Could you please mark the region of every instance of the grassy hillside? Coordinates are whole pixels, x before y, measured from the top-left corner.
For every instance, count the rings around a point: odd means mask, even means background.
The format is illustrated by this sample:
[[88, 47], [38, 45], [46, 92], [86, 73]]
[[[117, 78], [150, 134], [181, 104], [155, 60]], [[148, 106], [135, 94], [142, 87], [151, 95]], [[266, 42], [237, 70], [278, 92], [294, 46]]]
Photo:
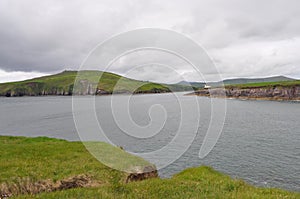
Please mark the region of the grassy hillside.
[[235, 87], [240, 88], [252, 88], [269, 87], [285, 87], [300, 86], [300, 80], [292, 80], [294, 81], [289, 81], [271, 82], [265, 82], [251, 83], [243, 84], [227, 85], [224, 87], [229, 88]]
[[295, 79], [290, 78], [283, 76], [273, 76], [275, 77], [259, 78], [241, 78], [231, 79], [227, 79], [223, 81], [225, 85], [240, 84], [258, 83], [271, 82], [279, 82], [290, 81], [294, 81]]
[[[62, 140], [47, 138], [32, 138], [0, 136], [0, 149], [1, 153], [0, 160], [0, 195], [9, 188], [12, 192], [12, 198], [299, 198], [300, 194], [277, 189], [263, 188], [258, 188], [250, 185], [240, 180], [235, 180], [212, 169], [204, 166], [185, 170], [170, 179], [164, 179], [154, 178], [138, 182], [125, 183], [126, 173], [114, 170], [107, 167], [100, 163], [87, 152], [83, 145], [79, 142], [69, 142]], [[144, 164], [146, 162], [136, 157], [122, 152], [124, 158], [136, 163]], [[111, 151], [110, 155], [119, 154], [121, 149], [104, 144], [100, 148]], [[36, 194], [30, 194], [29, 191], [36, 191]], [[54, 191], [52, 187], [57, 187], [61, 186]]]
[[[0, 96], [28, 96], [51, 95], [61, 95], [84, 94], [111, 94], [112, 92], [121, 93], [157, 93], [174, 91], [178, 91], [191, 90], [191, 88], [187, 86], [177, 85], [170, 85], [147, 82], [130, 79], [116, 74], [106, 72], [96, 71], [65, 71], [58, 74], [17, 82], [5, 83], [0, 84]], [[77, 74], [81, 80], [77, 82], [77, 88], [82, 90], [73, 91], [74, 84]], [[102, 75], [100, 82], [97, 81], [100, 75]]]

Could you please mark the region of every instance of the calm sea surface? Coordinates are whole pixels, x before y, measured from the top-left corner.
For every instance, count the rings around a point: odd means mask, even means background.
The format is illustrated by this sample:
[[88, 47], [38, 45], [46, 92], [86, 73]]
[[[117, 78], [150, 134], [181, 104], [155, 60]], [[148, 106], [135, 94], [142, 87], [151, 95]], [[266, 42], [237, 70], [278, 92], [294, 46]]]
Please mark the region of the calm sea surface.
[[[193, 167], [201, 165], [209, 165], [217, 170], [236, 178], [241, 178], [252, 184], [265, 187], [277, 187], [296, 191], [300, 191], [300, 103], [292, 102], [255, 101], [227, 100], [227, 112], [223, 131], [215, 147], [203, 160], [197, 156], [210, 121], [210, 98], [197, 97], [200, 109], [199, 129], [195, 139], [183, 156], [164, 169], [160, 170], [160, 176], [169, 177], [188, 167]], [[29, 136], [33, 137], [44, 136], [67, 139], [73, 141], [79, 140], [72, 114], [72, 97], [21, 97], [19, 98], [0, 98], [0, 135]], [[175, 99], [172, 94], [142, 95], [136, 95], [132, 97], [128, 106], [133, 121], [138, 125], [145, 126], [150, 122], [149, 112], [150, 106], [159, 104], [164, 107], [167, 119], [159, 133], [149, 138], [138, 139], [124, 133], [121, 128], [117, 125], [111, 112], [111, 96], [100, 96], [95, 98], [95, 110], [101, 126], [110, 140], [115, 144], [130, 152], [149, 152], [161, 148], [169, 143], [176, 134], [176, 130], [179, 128], [181, 112], [178, 100], [187, 105], [192, 98], [179, 93], [179, 99]], [[182, 125], [184, 133], [189, 134], [192, 124], [187, 123]], [[197, 115], [189, 114], [187, 119], [192, 122]], [[170, 151], [170, 157], [172, 151], [181, 150], [179, 145]], [[125, 96], [116, 96], [121, 100]]]

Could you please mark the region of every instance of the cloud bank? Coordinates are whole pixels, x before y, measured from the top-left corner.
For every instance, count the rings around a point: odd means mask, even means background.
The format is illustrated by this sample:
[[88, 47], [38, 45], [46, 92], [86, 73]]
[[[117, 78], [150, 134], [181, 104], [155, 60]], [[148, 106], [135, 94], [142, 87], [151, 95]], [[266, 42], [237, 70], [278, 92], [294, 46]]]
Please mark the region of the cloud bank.
[[20, 72], [22, 71], [7, 72], [3, 70], [0, 69], [0, 83], [8, 82], [19, 81], [25, 80], [37, 77], [46, 76], [44, 75], [49, 75], [49, 74], [37, 72]]
[[[224, 78], [235, 77], [255, 77], [277, 75], [286, 75], [291, 77], [300, 78], [300, 14], [299, 10], [300, 1], [296, 0], [285, 1], [281, 0], [248, 0], [244, 1], [236, 0], [217, 0], [207, 1], [192, 0], [188, 1], [172, 0], [161, 1], [155, 0], [150, 1], [130, 0], [111, 0], [89, 1], [79, 0], [71, 1], [49, 0], [40, 1], [34, 0], [21, 1], [13, 0], [1, 0], [0, 5], [0, 56], [1, 82], [22, 79], [22, 74], [26, 74], [32, 77], [38, 74], [47, 74], [69, 69], [77, 69], [88, 54], [97, 44], [117, 33], [143, 27], [167, 28], [185, 34], [203, 46], [215, 62]], [[164, 81], [166, 77], [163, 71], [158, 72], [157, 66], [150, 70], [148, 65], [144, 73], [132, 73], [133, 77], [148, 79], [155, 77], [157, 81]], [[182, 67], [180, 73], [185, 74], [190, 81], [201, 81]], [[113, 72], [124, 73], [122, 69]], [[128, 59], [127, 65], [132, 62]]]

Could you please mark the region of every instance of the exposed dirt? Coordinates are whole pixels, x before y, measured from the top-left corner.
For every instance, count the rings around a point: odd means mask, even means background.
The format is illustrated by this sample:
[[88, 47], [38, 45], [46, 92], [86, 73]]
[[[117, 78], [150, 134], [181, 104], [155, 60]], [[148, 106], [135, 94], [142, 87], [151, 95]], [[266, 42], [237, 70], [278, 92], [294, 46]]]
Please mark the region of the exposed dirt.
[[79, 176], [75, 176], [65, 179], [54, 182], [50, 180], [46, 180], [35, 182], [27, 178], [28, 179], [20, 179], [18, 180], [14, 183], [6, 183], [0, 184], [0, 199], [3, 199], [8, 198], [14, 195], [27, 194], [37, 194], [43, 192], [50, 192], [68, 189], [83, 187], [96, 187], [101, 185], [102, 183], [98, 181], [93, 180], [91, 176], [85, 175], [77, 175]]
[[129, 174], [128, 175], [126, 179], [126, 183], [132, 182], [135, 181], [140, 181], [151, 178], [156, 178], [158, 177], [158, 173], [155, 167], [156, 166], [147, 166], [143, 168], [137, 168], [134, 170], [136, 171]]

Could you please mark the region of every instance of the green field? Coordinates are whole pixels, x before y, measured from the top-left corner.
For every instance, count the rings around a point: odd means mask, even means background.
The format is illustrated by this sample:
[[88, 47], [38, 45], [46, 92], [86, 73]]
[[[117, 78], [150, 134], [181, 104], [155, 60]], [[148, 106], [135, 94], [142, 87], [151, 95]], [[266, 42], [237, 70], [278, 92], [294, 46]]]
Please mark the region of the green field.
[[289, 81], [271, 82], [262, 82], [256, 83], [238, 84], [226, 85], [225, 88], [254, 88], [271, 87], [285, 87], [300, 86], [300, 80], [296, 80], [294, 81]]
[[[0, 84], [0, 96], [28, 96], [51, 95], [69, 95], [76, 94], [76, 90], [73, 94], [74, 83], [77, 76], [77, 83], [81, 80], [86, 81], [86, 84], [91, 84], [95, 91], [100, 90], [106, 94], [111, 94], [112, 92], [121, 93], [159, 93], [175, 91], [181, 91], [192, 90], [192, 88], [188, 86], [179, 85], [175, 84], [161, 84], [144, 81], [140, 81], [123, 77], [119, 75], [111, 73], [98, 71], [65, 71], [58, 74], [17, 82], [4, 83]], [[98, 82], [100, 76], [102, 77]], [[81, 84], [74, 84], [79, 85]]]
[[[197, 168], [193, 168], [187, 169], [169, 179], [154, 178], [137, 182], [125, 183], [125, 179], [128, 174], [111, 169], [97, 161], [94, 157], [89, 154], [81, 142], [71, 142], [43, 137], [41, 138], [32, 138], [0, 136], [0, 149], [1, 153], [0, 160], [0, 195], [5, 190], [10, 189], [13, 195], [11, 198], [300, 198], [300, 194], [277, 189], [265, 188], [258, 188], [250, 185], [241, 180], [233, 179], [216, 171], [209, 167], [202, 166]], [[116, 156], [120, 157], [122, 162], [125, 158], [133, 164], [146, 164], [144, 160], [126, 153], [120, 149], [100, 142], [99, 148], [112, 156]], [[76, 176], [79, 178], [82, 176], [89, 181], [86, 187], [64, 187], [64, 189], [54, 191], [46, 188], [50, 185]], [[29, 191], [37, 193], [30, 195]], [[121, 163], [123, 165], [129, 165]]]

